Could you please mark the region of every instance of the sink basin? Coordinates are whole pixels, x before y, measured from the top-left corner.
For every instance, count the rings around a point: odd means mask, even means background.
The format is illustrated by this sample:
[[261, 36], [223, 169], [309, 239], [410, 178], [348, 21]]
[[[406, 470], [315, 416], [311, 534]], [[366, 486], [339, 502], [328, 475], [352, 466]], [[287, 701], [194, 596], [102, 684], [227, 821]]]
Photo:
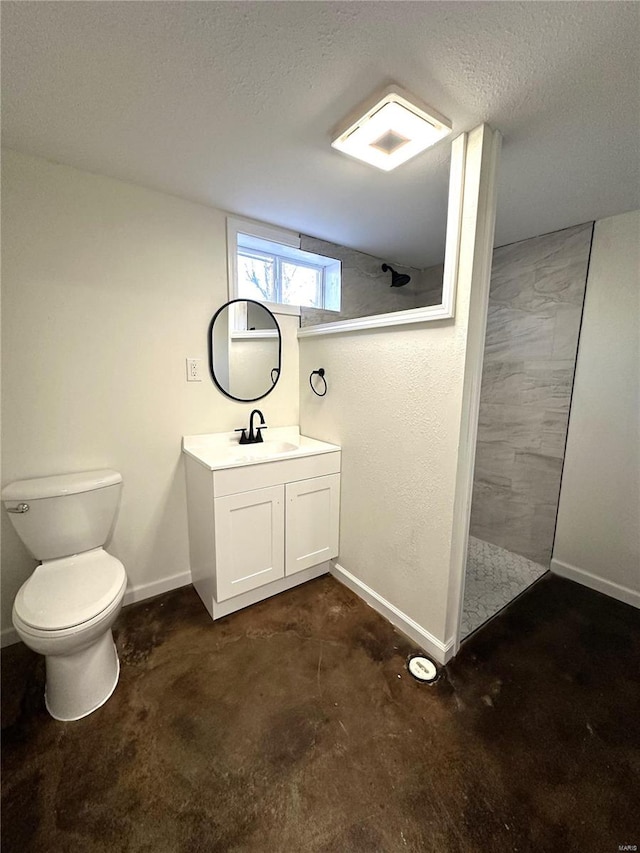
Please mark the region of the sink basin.
[[211, 470], [216, 470], [247, 465], [261, 464], [283, 459], [307, 456], [339, 451], [339, 446], [301, 435], [298, 426], [269, 428], [269, 437], [260, 443], [244, 445], [239, 445], [237, 433], [218, 433], [190, 436], [184, 436], [182, 441], [183, 451]]
[[264, 440], [262, 443], [247, 445], [238, 445], [236, 459], [249, 461], [258, 459], [262, 460], [266, 458], [299, 451], [300, 445], [289, 441]]

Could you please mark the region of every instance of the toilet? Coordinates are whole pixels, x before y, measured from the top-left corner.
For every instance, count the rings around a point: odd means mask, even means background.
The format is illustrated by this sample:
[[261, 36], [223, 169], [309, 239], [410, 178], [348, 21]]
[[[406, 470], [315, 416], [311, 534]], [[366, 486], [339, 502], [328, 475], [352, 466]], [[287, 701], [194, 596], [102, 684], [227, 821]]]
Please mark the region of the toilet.
[[24, 644], [46, 657], [45, 704], [51, 716], [62, 721], [78, 720], [92, 713], [109, 699], [119, 680], [119, 662], [111, 629], [122, 607], [127, 580], [123, 564], [103, 549], [113, 525], [122, 489], [122, 476], [114, 470], [100, 470], [17, 481], [2, 489], [2, 500], [16, 531], [31, 554], [41, 562], [17, 593], [12, 612], [13, 625]]

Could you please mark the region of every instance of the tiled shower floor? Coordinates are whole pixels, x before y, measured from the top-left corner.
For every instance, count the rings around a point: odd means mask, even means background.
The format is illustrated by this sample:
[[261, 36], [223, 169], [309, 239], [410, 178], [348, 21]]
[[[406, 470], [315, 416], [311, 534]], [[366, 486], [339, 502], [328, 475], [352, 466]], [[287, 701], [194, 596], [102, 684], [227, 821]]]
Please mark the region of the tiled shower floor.
[[500, 547], [473, 537], [469, 537], [461, 637], [466, 637], [473, 631], [494, 615], [546, 572], [549, 568]]

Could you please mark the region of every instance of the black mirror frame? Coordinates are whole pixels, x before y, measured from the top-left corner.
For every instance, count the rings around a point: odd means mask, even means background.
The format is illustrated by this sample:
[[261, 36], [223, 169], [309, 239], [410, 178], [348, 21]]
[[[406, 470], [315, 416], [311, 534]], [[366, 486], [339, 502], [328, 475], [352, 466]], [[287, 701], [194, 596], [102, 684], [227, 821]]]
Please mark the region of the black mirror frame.
[[[225, 303], [216, 311], [209, 324], [208, 331], [208, 351], [210, 376], [216, 386], [224, 395], [233, 400], [239, 402], [253, 402], [262, 399], [272, 392], [276, 386], [280, 378], [282, 370], [282, 335], [280, 327], [274, 314], [262, 303], [256, 300], [236, 298]], [[213, 359], [213, 342], [212, 338], [214, 325], [217, 318], [224, 309], [233, 304], [239, 302], [251, 303], [259, 306], [267, 312], [272, 318], [276, 329], [278, 333], [278, 365], [276, 378], [271, 387], [263, 394], [254, 398], [242, 398], [236, 397], [223, 388], [217, 380], [215, 375]], [[273, 369], [270, 375], [273, 376]]]

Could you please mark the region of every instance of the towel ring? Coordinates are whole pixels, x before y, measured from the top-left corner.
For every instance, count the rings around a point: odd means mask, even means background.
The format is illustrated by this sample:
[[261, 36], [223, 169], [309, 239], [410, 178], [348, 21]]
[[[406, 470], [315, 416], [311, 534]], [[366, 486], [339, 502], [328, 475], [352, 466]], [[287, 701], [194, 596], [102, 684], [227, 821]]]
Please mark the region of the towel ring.
[[[326, 395], [328, 388], [327, 383], [325, 377], [325, 372], [324, 368], [320, 368], [317, 370], [312, 371], [309, 378], [309, 382], [311, 389], [316, 395], [321, 397]], [[313, 375], [318, 375], [324, 384], [324, 390], [321, 392], [317, 391], [313, 384]]]

